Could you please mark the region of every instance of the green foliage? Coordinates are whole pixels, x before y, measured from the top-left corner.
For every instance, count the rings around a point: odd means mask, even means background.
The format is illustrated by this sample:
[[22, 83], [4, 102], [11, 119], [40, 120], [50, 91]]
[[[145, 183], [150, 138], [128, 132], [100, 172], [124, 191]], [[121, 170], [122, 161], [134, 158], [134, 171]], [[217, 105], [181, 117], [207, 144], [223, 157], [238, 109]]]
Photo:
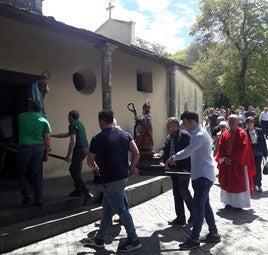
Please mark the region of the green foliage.
[[224, 85], [220, 83], [220, 78], [223, 73], [223, 67], [222, 63], [218, 60], [218, 56], [224, 54], [225, 50], [224, 45], [219, 44], [207, 49], [207, 52], [201, 52], [198, 60], [194, 64], [190, 73], [202, 84], [204, 85], [204, 100], [207, 105], [224, 105], [229, 104], [228, 100], [225, 98], [224, 93], [225, 89]]
[[267, 7], [264, 0], [200, 0], [200, 7], [201, 13], [191, 30], [191, 34], [195, 36], [196, 42], [200, 43], [200, 50], [198, 55], [198, 59], [194, 62], [192, 73], [201, 83], [204, 87], [204, 98], [206, 104], [217, 106], [217, 102], [224, 100], [227, 101], [232, 105], [264, 105], [268, 103], [268, 99], [263, 92], [268, 87], [268, 74], [267, 70], [268, 58], [268, 46], [267, 42], [268, 32], [268, 16]]
[[187, 49], [183, 49], [185, 50], [181, 50], [177, 52], [173, 55], [171, 55], [168, 57], [178, 63], [182, 64], [186, 64], [185, 62], [187, 54]]
[[164, 56], [165, 57], [169, 56], [169, 53], [167, 53], [166, 48], [166, 46], [164, 46], [158, 43], [154, 42], [150, 42], [145, 40], [141, 38], [136, 38], [134, 44], [139, 47], [146, 50], [153, 52], [158, 55], [160, 56]]

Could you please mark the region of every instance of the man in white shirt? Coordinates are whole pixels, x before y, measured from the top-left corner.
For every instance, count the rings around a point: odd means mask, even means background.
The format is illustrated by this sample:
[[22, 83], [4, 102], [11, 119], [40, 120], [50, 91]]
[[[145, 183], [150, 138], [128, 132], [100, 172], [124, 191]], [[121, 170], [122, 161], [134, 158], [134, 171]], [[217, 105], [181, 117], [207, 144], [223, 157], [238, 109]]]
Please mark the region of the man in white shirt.
[[261, 112], [259, 116], [259, 121], [261, 124], [262, 129], [264, 134], [267, 140], [268, 138], [268, 107], [264, 107], [264, 111]]
[[[192, 186], [194, 191], [193, 204], [193, 228], [189, 238], [183, 243], [179, 245], [181, 250], [191, 250], [200, 247], [200, 242], [210, 243], [220, 242], [221, 240], [215, 222], [214, 214], [209, 201], [209, 192], [215, 180], [215, 172], [211, 150], [211, 141], [208, 132], [203, 129], [199, 123], [199, 117], [197, 113], [188, 111], [185, 111], [181, 116], [182, 123], [190, 133], [191, 131], [191, 140], [189, 145], [169, 158], [166, 162], [166, 166], [175, 162], [191, 156], [191, 172]], [[204, 220], [204, 217], [209, 227], [209, 234], [203, 239], [199, 239], [200, 234]]]

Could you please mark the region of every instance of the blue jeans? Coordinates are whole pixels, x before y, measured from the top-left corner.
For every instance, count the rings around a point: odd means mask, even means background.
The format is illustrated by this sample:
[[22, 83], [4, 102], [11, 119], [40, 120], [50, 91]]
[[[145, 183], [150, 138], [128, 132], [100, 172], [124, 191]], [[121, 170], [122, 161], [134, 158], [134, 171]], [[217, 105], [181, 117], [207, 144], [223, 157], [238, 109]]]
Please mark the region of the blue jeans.
[[18, 171], [20, 188], [22, 196], [26, 199], [30, 199], [31, 195], [30, 180], [34, 187], [34, 194], [35, 202], [43, 202], [42, 187], [42, 165], [44, 153], [44, 145], [40, 144], [35, 145], [20, 145], [18, 152]]
[[120, 180], [103, 184], [103, 199], [102, 204], [103, 208], [100, 228], [96, 235], [96, 238], [103, 240], [107, 231], [111, 224], [112, 218], [114, 214], [118, 214], [120, 216], [120, 220], [122, 224], [125, 228], [129, 239], [132, 241], [138, 240], [137, 239], [136, 231], [133, 222], [132, 217], [129, 212], [127, 198], [125, 192], [125, 188], [128, 178]]
[[209, 227], [209, 232], [212, 234], [217, 234], [218, 232], [217, 228], [215, 224], [215, 220], [212, 208], [211, 208], [209, 200], [209, 191], [213, 184], [213, 182], [208, 179], [204, 177], [200, 177], [195, 180], [192, 181], [192, 186], [194, 191], [193, 204], [193, 228], [190, 237], [195, 241], [199, 240], [199, 238], [203, 223], [205, 217], [207, 223]]

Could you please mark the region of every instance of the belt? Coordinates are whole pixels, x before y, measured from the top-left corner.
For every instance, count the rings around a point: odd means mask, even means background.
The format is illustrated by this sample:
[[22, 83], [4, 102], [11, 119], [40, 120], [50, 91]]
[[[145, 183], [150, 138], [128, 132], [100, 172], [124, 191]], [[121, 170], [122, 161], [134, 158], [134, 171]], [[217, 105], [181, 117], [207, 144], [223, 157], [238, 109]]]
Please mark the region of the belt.
[[19, 147], [41, 147], [45, 145], [43, 144], [32, 144], [26, 145], [22, 144], [24, 145], [19, 145]]

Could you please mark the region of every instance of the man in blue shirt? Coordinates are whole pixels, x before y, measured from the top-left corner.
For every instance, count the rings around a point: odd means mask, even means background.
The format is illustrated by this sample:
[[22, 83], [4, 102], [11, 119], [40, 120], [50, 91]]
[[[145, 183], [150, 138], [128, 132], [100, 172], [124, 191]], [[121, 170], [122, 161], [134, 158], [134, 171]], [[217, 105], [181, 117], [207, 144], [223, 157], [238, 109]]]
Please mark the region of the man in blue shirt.
[[[215, 173], [211, 150], [211, 141], [208, 132], [203, 129], [199, 123], [199, 117], [197, 113], [188, 111], [185, 111], [181, 116], [182, 123], [190, 133], [191, 131], [191, 137], [190, 144], [185, 148], [169, 158], [166, 162], [166, 166], [175, 162], [175, 161], [184, 159], [191, 156], [191, 172], [192, 186], [194, 191], [193, 204], [193, 228], [189, 238], [183, 243], [179, 245], [181, 250], [191, 250], [200, 247], [200, 241], [208, 243], [221, 241], [215, 222], [214, 214], [209, 201], [209, 192], [215, 180]], [[209, 234], [203, 239], [199, 240], [200, 233], [203, 225], [204, 217], [209, 227]]]
[[[93, 171], [93, 173], [101, 176], [103, 184], [103, 198], [102, 203], [103, 207], [103, 211], [100, 228], [95, 237], [96, 238], [87, 238], [82, 241], [89, 246], [104, 248], [104, 237], [111, 223], [112, 216], [117, 213], [120, 217], [120, 221], [125, 228], [128, 236], [128, 240], [118, 247], [118, 251], [127, 252], [141, 248], [141, 245], [138, 239], [131, 215], [129, 212], [126, 195], [124, 190], [130, 174], [135, 175], [139, 173], [136, 165], [139, 160], [139, 152], [135, 142], [130, 135], [130, 134], [118, 128], [114, 127], [114, 116], [113, 111], [106, 110], [108, 111], [101, 111], [98, 117], [99, 121], [99, 125], [102, 131], [97, 135], [93, 137], [90, 144], [89, 153], [87, 160], [89, 166]], [[129, 167], [128, 152], [130, 151], [132, 155], [130, 166]]]

